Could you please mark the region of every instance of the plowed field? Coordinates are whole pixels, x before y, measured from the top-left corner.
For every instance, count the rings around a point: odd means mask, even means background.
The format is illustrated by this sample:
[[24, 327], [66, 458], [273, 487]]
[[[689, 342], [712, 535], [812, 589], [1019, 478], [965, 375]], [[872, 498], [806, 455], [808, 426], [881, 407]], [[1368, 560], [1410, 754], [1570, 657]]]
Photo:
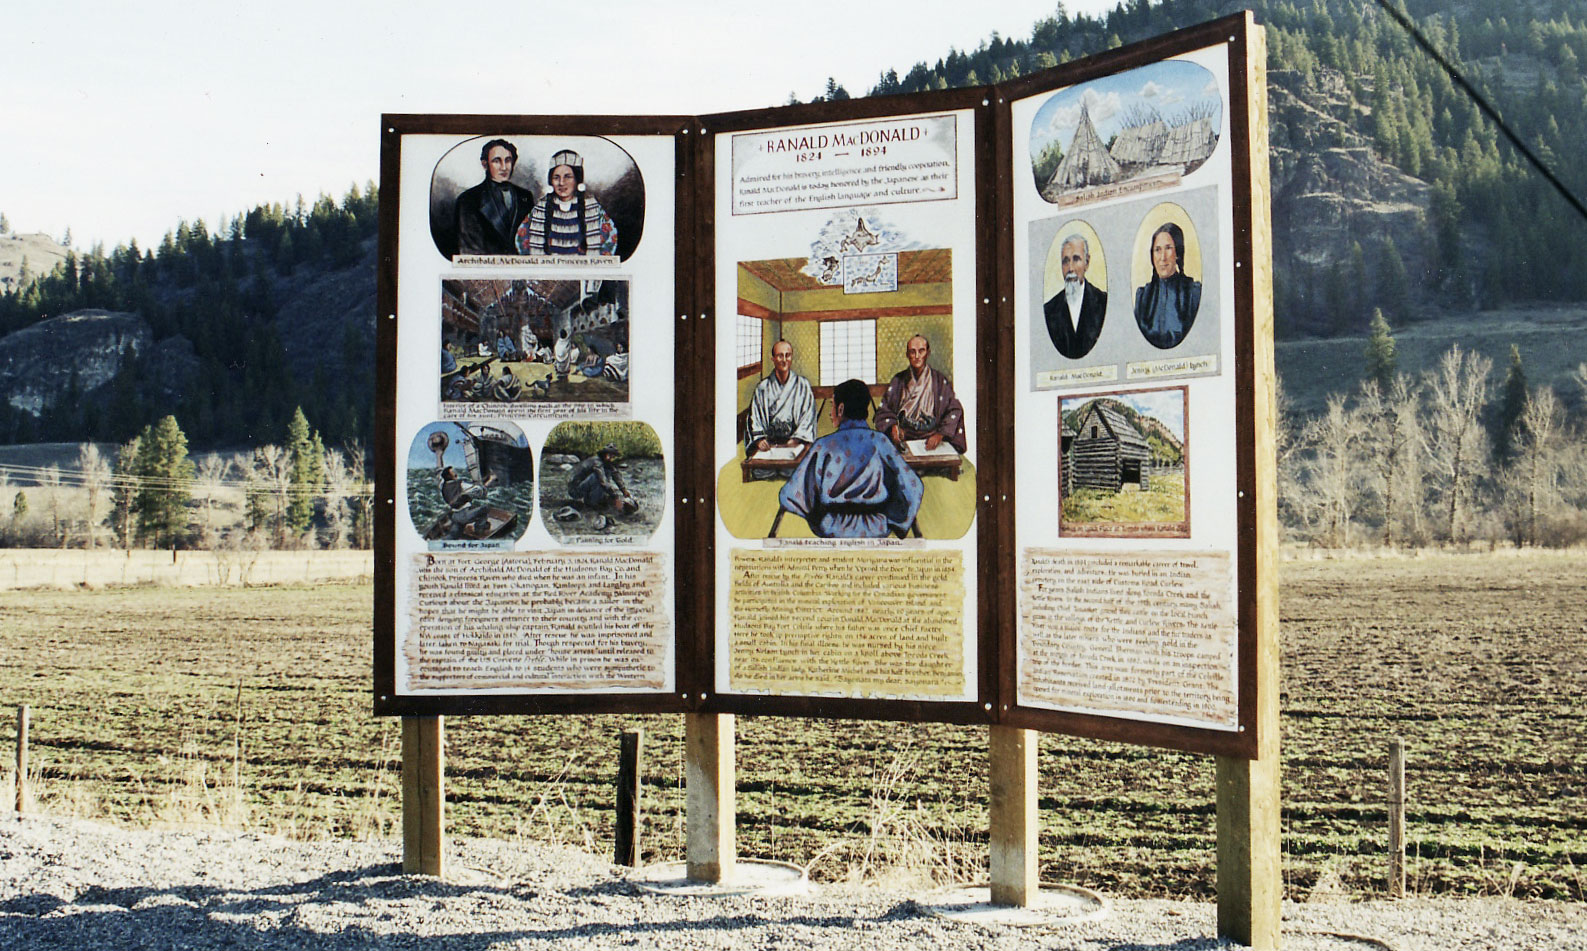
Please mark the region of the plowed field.
[[[1408, 748], [1410, 889], [1584, 899], [1587, 887], [1587, 554], [1287, 562], [1283, 567], [1285, 873], [1291, 898], [1338, 888], [1361, 894], [1382, 889], [1387, 745], [1400, 735]], [[324, 586], [309, 588], [9, 591], [0, 605], [0, 705], [31, 704], [36, 789], [43, 808], [140, 823], [216, 821], [307, 837], [388, 834], [398, 829], [398, 723], [370, 717], [369, 587]], [[933, 725], [740, 718], [738, 725], [739, 853], [808, 863], [816, 877], [837, 878], [899, 863], [961, 873], [985, 858], [985, 729]], [[450, 834], [553, 839], [609, 851], [619, 730], [646, 730], [646, 857], [679, 857], [682, 843], [682, 717], [480, 718], [447, 719], [448, 829]], [[1047, 735], [1041, 759], [1043, 877], [1131, 895], [1210, 896], [1214, 887], [1211, 759], [1170, 752]]]

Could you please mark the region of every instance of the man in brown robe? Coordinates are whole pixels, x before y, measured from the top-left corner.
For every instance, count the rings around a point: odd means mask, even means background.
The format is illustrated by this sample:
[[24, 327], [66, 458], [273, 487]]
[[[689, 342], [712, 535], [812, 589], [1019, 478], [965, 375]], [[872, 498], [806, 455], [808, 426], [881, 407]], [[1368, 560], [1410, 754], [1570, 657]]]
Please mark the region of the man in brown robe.
[[930, 343], [923, 335], [915, 335], [905, 344], [909, 367], [895, 375], [890, 382], [874, 418], [873, 428], [885, 433], [902, 449], [906, 441], [924, 439], [926, 450], [934, 450], [945, 440], [961, 455], [967, 448], [963, 409], [947, 376], [929, 365]]

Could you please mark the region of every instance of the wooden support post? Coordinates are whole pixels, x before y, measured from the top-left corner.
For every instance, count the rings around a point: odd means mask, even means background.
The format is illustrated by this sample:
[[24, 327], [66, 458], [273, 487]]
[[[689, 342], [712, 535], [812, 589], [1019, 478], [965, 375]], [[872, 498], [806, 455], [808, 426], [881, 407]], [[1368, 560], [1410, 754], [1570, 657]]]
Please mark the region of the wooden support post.
[[1039, 826], [1037, 804], [1038, 734], [1033, 730], [994, 725], [990, 728], [990, 865], [991, 903], [998, 905], [1028, 907], [1034, 904], [1039, 892], [1039, 877], [1037, 855]]
[[1239, 95], [1249, 119], [1249, 140], [1237, 144], [1236, 170], [1243, 165], [1250, 176], [1249, 219], [1236, 222], [1236, 233], [1248, 228], [1250, 263], [1236, 270], [1236, 296], [1249, 292], [1252, 307], [1251, 346], [1252, 423], [1249, 494], [1238, 498], [1251, 506], [1254, 557], [1244, 564], [1251, 586], [1241, 594], [1252, 599], [1242, 607], [1242, 626], [1249, 617], [1251, 628], [1241, 632], [1255, 641], [1248, 655], [1242, 646], [1241, 680], [1254, 687], [1254, 758], [1216, 757], [1218, 935], [1263, 951], [1278, 948], [1281, 924], [1282, 880], [1281, 873], [1278, 574], [1275, 559], [1278, 542], [1275, 431], [1275, 374], [1273, 360], [1273, 275], [1265, 31], [1248, 11], [1245, 15], [1243, 64], [1233, 62], [1232, 95]]
[[1405, 748], [1403, 739], [1397, 737], [1391, 741], [1389, 756], [1388, 843], [1389, 864], [1388, 887], [1390, 897], [1404, 898], [1406, 885], [1405, 788]]
[[403, 717], [402, 756], [403, 872], [444, 877], [444, 737], [443, 718], [439, 716]]
[[1275, 754], [1251, 760], [1228, 757], [1216, 757], [1218, 934], [1261, 951], [1278, 948], [1282, 894], [1279, 800], [1279, 762]]
[[730, 714], [686, 714], [686, 794], [687, 878], [697, 881], [723, 883], [732, 881], [736, 863], [734, 717]]
[[26, 811], [28, 796], [27, 774], [28, 770], [28, 740], [30, 711], [28, 704], [18, 706], [17, 719], [16, 771], [15, 788], [15, 810], [19, 815]]
[[635, 868], [640, 864], [641, 846], [641, 789], [643, 730], [628, 730], [621, 733], [619, 767], [617, 781], [614, 863]]

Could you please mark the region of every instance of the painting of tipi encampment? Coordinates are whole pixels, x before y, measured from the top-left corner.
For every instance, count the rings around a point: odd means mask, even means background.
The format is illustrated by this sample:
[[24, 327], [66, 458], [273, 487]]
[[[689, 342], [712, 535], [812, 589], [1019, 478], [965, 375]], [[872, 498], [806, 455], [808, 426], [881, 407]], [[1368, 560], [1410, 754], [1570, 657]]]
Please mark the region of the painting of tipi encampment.
[[1067, 88], [1052, 95], [1038, 110], [1032, 124], [1030, 144], [1034, 183], [1043, 200], [1061, 205], [1172, 186], [1206, 162], [1216, 150], [1223, 121], [1223, 101], [1214, 75], [1195, 63], [1170, 60]]

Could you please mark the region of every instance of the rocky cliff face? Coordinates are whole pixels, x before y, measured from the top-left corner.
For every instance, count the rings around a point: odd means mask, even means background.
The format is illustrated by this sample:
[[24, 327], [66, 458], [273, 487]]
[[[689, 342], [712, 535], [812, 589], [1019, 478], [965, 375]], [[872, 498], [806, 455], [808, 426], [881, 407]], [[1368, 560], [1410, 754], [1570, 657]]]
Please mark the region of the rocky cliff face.
[[60, 399], [91, 398], [110, 385], [118, 373], [132, 362], [140, 359], [167, 391], [178, 394], [197, 366], [189, 343], [179, 336], [155, 343], [149, 325], [136, 314], [98, 310], [87, 310], [52, 318], [0, 338], [0, 390], [14, 409], [37, 415]]
[[[1271, 173], [1275, 272], [1287, 282], [1286, 304], [1309, 311], [1327, 306], [1321, 295], [1326, 282], [1315, 279], [1346, 268], [1353, 242], [1362, 244], [1369, 282], [1376, 278], [1378, 258], [1391, 238], [1414, 285], [1430, 269], [1432, 252], [1427, 224], [1429, 186], [1375, 157], [1370, 144], [1345, 119], [1363, 110], [1338, 72], [1319, 68], [1309, 86], [1295, 72], [1275, 70], [1269, 74]], [[1371, 285], [1357, 290], [1370, 299]]]

